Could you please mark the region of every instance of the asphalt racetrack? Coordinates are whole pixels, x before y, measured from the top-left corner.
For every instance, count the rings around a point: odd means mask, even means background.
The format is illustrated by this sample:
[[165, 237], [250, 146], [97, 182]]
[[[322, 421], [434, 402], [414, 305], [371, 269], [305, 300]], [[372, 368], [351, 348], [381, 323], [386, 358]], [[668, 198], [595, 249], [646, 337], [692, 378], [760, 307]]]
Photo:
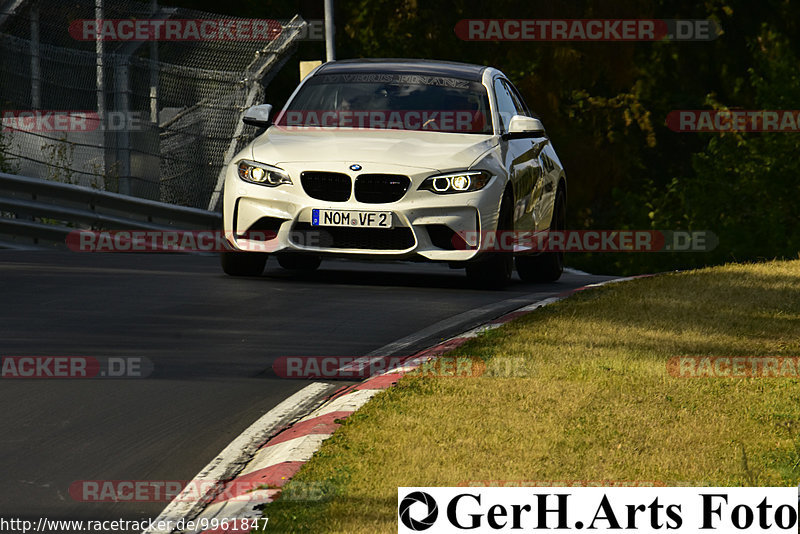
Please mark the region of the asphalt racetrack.
[[2, 300], [0, 356], [77, 356], [141, 358], [153, 366], [147, 378], [111, 379], [1, 379], [0, 384], [0, 453], [4, 467], [0, 497], [0, 516], [33, 519], [155, 519], [167, 502], [82, 502], [69, 493], [70, 485], [83, 480], [188, 481], [242, 431], [271, 408], [308, 384], [307, 380], [282, 380], [271, 371], [272, 361], [281, 356], [361, 356], [391, 344], [384, 355], [408, 354], [537, 300], [611, 277], [565, 274], [558, 283], [534, 285], [515, 280], [505, 291], [471, 290], [462, 270], [450, 270], [446, 265], [325, 261], [318, 272], [297, 275], [283, 270], [271, 258], [263, 277], [234, 279], [223, 274], [215, 256], [159, 254], [91, 254], [0, 250], [0, 292]]

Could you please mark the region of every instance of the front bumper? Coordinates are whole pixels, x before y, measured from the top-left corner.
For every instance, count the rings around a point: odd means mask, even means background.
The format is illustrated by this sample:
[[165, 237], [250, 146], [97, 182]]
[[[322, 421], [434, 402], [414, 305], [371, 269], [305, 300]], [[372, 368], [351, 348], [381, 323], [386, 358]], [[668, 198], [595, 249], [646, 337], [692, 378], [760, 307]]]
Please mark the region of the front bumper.
[[[369, 163], [365, 165], [372, 174], [399, 174], [410, 177], [411, 182], [404, 196], [399, 201], [384, 203], [357, 202], [353, 193], [347, 201], [335, 202], [316, 199], [307, 194], [299, 178], [303, 171], [321, 171], [342, 173], [350, 177], [351, 185], [358, 175], [365, 173], [366, 169], [355, 172], [348, 168], [353, 162], [304, 162], [279, 165], [292, 179], [293, 184], [270, 187], [245, 182], [239, 178], [234, 163], [227, 168], [224, 195], [224, 222], [226, 233], [233, 248], [240, 250], [275, 252], [300, 252], [386, 259], [423, 259], [433, 261], [458, 262], [472, 260], [480, 252], [480, 242], [473, 242], [468, 247], [458, 241], [458, 234], [473, 240], [484, 230], [495, 230], [504, 182], [496, 175], [482, 190], [468, 193], [440, 194], [417, 189], [424, 180], [439, 171], [406, 166]], [[311, 226], [311, 212], [316, 208], [355, 211], [391, 211], [393, 215], [393, 229]], [[260, 233], [260, 239], [250, 238]]]

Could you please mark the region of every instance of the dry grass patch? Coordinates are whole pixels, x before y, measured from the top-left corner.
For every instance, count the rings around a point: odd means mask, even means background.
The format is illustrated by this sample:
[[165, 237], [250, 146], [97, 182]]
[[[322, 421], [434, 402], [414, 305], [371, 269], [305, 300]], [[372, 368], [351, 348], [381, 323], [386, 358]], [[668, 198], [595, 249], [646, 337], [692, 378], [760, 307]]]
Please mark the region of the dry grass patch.
[[397, 532], [396, 503], [398, 486], [452, 486], [480, 480], [599, 480], [660, 481], [667, 485], [796, 485], [800, 476], [800, 381], [794, 378], [675, 378], [667, 373], [666, 362], [674, 356], [800, 356], [800, 260], [747, 265], [731, 265], [616, 284], [579, 293], [569, 299], [537, 311], [465, 344], [454, 353], [491, 359], [505, 357], [524, 359], [527, 377], [404, 378], [396, 387], [377, 396], [343, 425], [290, 484], [323, 483], [335, 494], [316, 502], [277, 502], [266, 507], [269, 532], [321, 532], [354, 533]]

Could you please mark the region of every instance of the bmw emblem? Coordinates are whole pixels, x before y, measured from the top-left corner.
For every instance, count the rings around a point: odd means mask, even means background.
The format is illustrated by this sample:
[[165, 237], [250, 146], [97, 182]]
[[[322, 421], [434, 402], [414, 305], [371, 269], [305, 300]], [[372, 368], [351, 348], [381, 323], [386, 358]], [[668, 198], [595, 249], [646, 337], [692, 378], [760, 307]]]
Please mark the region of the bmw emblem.
[[360, 171], [362, 168], [362, 166], [358, 164], [354, 164], [349, 167], [351, 171]]

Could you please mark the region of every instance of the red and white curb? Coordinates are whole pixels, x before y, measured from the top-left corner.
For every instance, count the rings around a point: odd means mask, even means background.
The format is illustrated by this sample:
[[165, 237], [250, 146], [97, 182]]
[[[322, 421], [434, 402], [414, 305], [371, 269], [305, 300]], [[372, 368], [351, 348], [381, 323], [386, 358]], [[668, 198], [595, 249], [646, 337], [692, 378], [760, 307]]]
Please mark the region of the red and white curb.
[[[218, 524], [227, 519], [226, 526], [235, 523], [234, 519], [254, 519], [262, 516], [261, 506], [275, 500], [280, 494], [280, 488], [287, 483], [346, 419], [382, 390], [391, 387], [405, 374], [419, 367], [422, 363], [440, 356], [458, 347], [469, 340], [540, 308], [564, 299], [579, 291], [653, 275], [639, 275], [585, 285], [523, 307], [424, 350], [402, 360], [402, 365], [369, 378], [358, 384], [335, 390], [335, 385], [324, 383], [311, 384], [273, 409], [233, 442], [190, 483], [184, 493], [203, 486], [202, 481], [216, 480], [227, 481], [210, 488], [196, 499], [180, 493], [153, 523], [193, 519], [195, 524]], [[187, 533], [222, 534], [247, 533], [250, 529], [237, 529], [230, 527], [211, 530], [193, 530], [181, 531]], [[143, 534], [166, 534], [174, 530], [146, 530]], [[225, 461], [232, 456], [246, 459], [243, 461]], [[326, 393], [330, 396], [324, 403], [318, 398]], [[308, 413], [301, 417], [291, 417], [299, 413]]]

